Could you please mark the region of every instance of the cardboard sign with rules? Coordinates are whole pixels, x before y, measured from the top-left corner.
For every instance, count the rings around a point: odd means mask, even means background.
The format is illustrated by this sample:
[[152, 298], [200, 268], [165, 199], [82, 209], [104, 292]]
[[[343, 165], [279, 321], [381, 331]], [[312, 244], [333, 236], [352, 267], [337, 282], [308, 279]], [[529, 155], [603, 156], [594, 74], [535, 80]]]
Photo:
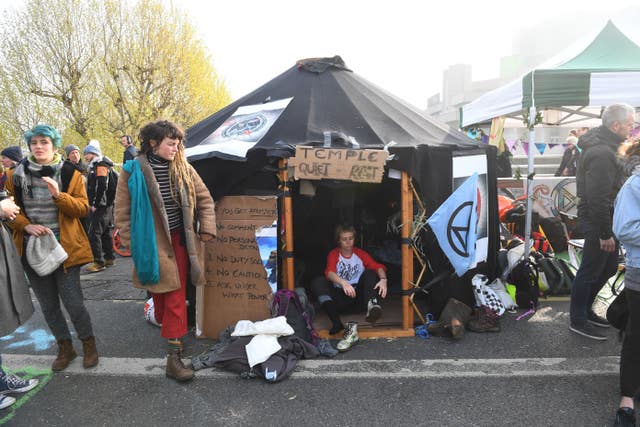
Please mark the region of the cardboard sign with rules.
[[389, 153], [384, 150], [360, 149], [344, 149], [309, 147], [296, 146], [296, 156], [289, 159], [289, 166], [293, 166], [295, 179], [307, 179], [311, 180], [330, 179], [350, 180], [356, 182], [370, 182], [377, 183], [381, 182], [384, 172], [384, 166]]

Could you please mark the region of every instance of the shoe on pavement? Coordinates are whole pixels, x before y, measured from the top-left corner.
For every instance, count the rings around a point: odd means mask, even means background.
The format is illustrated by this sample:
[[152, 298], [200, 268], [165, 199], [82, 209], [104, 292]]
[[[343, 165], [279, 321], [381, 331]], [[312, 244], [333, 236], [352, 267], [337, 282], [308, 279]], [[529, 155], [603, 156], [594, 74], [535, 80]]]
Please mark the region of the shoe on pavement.
[[367, 309], [367, 313], [365, 319], [368, 323], [376, 323], [379, 318], [380, 318], [382, 314], [382, 310], [381, 306], [377, 302], [377, 298], [371, 298], [368, 302]]
[[466, 326], [467, 329], [473, 332], [500, 332], [501, 330], [499, 319], [499, 316], [489, 308], [485, 306], [482, 306], [474, 310], [469, 321]]
[[329, 340], [325, 339], [321, 340], [320, 340], [317, 346], [318, 350], [320, 354], [326, 357], [330, 357], [330, 358], [335, 356], [339, 353], [331, 344]]
[[615, 427], [636, 427], [636, 422], [634, 409], [627, 407], [622, 407], [617, 410], [616, 415], [615, 421], [613, 425]]
[[0, 409], [4, 409], [14, 404], [16, 400], [15, 398], [10, 396], [0, 395]]
[[585, 322], [585, 324], [581, 325], [571, 324], [569, 328], [571, 331], [578, 334], [591, 339], [598, 340], [602, 341], [607, 340], [607, 337], [601, 334], [597, 331], [595, 327], [590, 324]]
[[107, 267], [110, 267], [115, 265], [115, 259], [106, 259], [104, 264], [106, 268]]
[[345, 329], [344, 338], [338, 342], [337, 347], [338, 351], [343, 352], [347, 351], [354, 345], [359, 341], [359, 338], [357, 330], [357, 322], [348, 322]]
[[591, 311], [589, 311], [587, 315], [587, 321], [591, 324], [595, 326], [605, 328], [609, 328], [610, 326], [609, 322], [604, 318], [598, 315]]
[[106, 268], [103, 264], [95, 263], [95, 262], [85, 268], [85, 272], [88, 273], [94, 273], [102, 271], [106, 269]]
[[37, 386], [39, 382], [37, 379], [24, 380], [17, 376], [12, 374], [8, 374], [1, 378], [0, 379], [0, 395], [3, 395], [11, 393], [24, 393], [31, 390]]

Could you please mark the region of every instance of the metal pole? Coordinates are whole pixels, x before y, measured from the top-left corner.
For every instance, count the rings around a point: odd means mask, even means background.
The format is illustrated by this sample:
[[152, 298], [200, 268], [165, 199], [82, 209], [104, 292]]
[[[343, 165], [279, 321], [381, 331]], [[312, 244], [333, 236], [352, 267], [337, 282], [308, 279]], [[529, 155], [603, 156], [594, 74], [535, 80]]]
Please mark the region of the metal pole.
[[525, 244], [524, 259], [528, 262], [531, 245], [531, 230], [532, 222], [533, 196], [532, 187], [534, 172], [535, 131], [536, 114], [535, 95], [535, 70], [533, 70], [531, 78], [531, 102], [532, 104], [529, 110], [528, 122], [529, 134], [528, 168], [526, 189], [527, 205], [525, 221]]

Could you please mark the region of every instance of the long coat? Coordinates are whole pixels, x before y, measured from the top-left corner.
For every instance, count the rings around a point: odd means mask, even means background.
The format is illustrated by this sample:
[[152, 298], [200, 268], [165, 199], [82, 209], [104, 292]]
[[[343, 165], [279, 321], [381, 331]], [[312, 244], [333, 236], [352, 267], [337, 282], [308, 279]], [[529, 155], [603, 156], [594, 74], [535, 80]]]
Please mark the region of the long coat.
[[[150, 200], [156, 238], [160, 275], [159, 283], [151, 285], [142, 285], [139, 280], [135, 268], [133, 274], [133, 282], [135, 287], [155, 293], [166, 293], [180, 288], [180, 283], [178, 269], [171, 241], [168, 219], [159, 186], [152, 169], [145, 155], [139, 155], [137, 159], [145, 179]], [[180, 195], [183, 223], [186, 245], [190, 267], [190, 278], [192, 283], [197, 286], [205, 284], [204, 265], [204, 246], [197, 233], [206, 233], [216, 236], [216, 226], [214, 204], [209, 191], [195, 170], [189, 165], [190, 176], [194, 184], [196, 209], [198, 215], [197, 223], [194, 219], [193, 210], [189, 204], [189, 200], [185, 188], [180, 189]], [[122, 243], [125, 247], [129, 247], [131, 226], [130, 220], [131, 208], [131, 202], [128, 184], [129, 173], [123, 171], [118, 182], [114, 207], [115, 225], [119, 228]]]
[[28, 320], [34, 311], [29, 291], [29, 287], [22, 266], [19, 255], [18, 255], [9, 231], [0, 222], [0, 337], [11, 333], [19, 326]]

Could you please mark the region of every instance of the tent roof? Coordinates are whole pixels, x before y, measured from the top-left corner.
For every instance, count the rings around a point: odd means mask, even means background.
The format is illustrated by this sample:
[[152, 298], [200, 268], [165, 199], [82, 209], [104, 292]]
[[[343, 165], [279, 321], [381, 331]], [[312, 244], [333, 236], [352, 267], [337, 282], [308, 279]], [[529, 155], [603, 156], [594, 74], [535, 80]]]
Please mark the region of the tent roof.
[[555, 68], [568, 70], [572, 69], [595, 70], [640, 70], [640, 47], [636, 44], [609, 20], [602, 30], [586, 49], [573, 58], [568, 60], [564, 64], [560, 64]]
[[585, 44], [573, 46], [516, 80], [483, 95], [460, 109], [460, 124], [464, 126], [486, 121], [494, 117], [518, 113], [534, 105], [538, 108], [548, 108], [570, 106], [592, 106], [597, 107], [619, 102], [626, 102], [632, 105], [640, 105], [640, 46], [624, 33], [613, 22], [608, 21], [602, 30]]
[[[298, 61], [294, 66], [257, 89], [193, 126], [187, 130], [187, 147], [194, 147], [204, 140], [223, 124], [239, 107], [259, 104], [289, 98], [293, 98], [279, 118], [257, 144], [247, 154], [247, 158], [259, 153], [271, 157], [288, 157], [293, 154], [295, 145], [302, 144], [309, 145], [322, 144], [325, 132], [332, 132], [334, 142], [340, 140], [339, 136], [355, 138], [360, 148], [382, 148], [393, 141], [396, 148], [417, 146], [423, 144], [477, 149], [478, 145], [463, 133], [426, 116], [423, 112], [366, 80], [347, 68], [339, 55], [332, 58], [312, 58]], [[189, 156], [190, 161], [213, 157], [244, 160], [224, 153], [211, 151]]]

